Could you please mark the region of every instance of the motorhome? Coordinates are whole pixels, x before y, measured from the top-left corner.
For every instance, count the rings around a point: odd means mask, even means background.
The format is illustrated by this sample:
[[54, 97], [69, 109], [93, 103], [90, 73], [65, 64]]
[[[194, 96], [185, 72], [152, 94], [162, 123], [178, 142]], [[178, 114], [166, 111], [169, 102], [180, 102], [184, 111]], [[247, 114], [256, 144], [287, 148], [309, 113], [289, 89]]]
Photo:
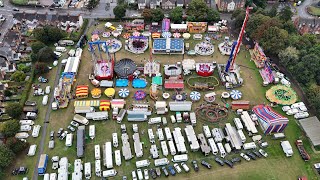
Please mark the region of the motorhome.
[[32, 137], [34, 137], [35, 138], [39, 136], [41, 126], [39, 125], [35, 125], [33, 126]]
[[162, 128], [158, 128], [157, 130], [157, 134], [159, 141], [163, 141], [164, 140], [164, 136]]
[[244, 151], [245, 150], [256, 149], [257, 147], [255, 143], [254, 142], [250, 142], [248, 143], [244, 143], [243, 146]]
[[168, 141], [172, 140], [172, 136], [171, 131], [169, 127], [165, 127], [164, 130], [165, 130], [166, 138]]
[[148, 129], [148, 134], [150, 143], [155, 143], [155, 137], [153, 133], [153, 130], [152, 129]]
[[91, 164], [92, 163], [88, 162], [84, 164], [84, 168], [85, 166], [84, 171], [84, 175], [86, 179], [90, 179], [91, 177]]
[[95, 160], [95, 173], [97, 177], [101, 177], [101, 160]]
[[198, 151], [200, 148], [200, 146], [194, 130], [193, 126], [189, 125], [186, 125], [186, 128], [184, 128], [185, 133], [188, 141], [190, 145], [191, 151]]
[[115, 163], [117, 166], [121, 166], [122, 162], [121, 161], [121, 154], [120, 150], [115, 150], [114, 154], [115, 152]]
[[176, 155], [177, 151], [176, 153], [176, 149], [173, 141], [171, 140], [168, 141], [168, 143], [171, 156], [172, 155]]
[[186, 154], [180, 154], [182, 155], [177, 155], [173, 156], [172, 162], [175, 163], [183, 162], [188, 161], [188, 155]]
[[236, 127], [238, 130], [242, 130], [243, 128], [243, 126], [240, 119], [238, 118], [234, 118], [234, 122]]
[[126, 113], [126, 110], [125, 109], [121, 109], [119, 113], [119, 115], [118, 113], [116, 120], [117, 118], [117, 123], [121, 123]]
[[114, 169], [110, 169], [112, 170], [107, 170], [102, 172], [102, 176], [105, 178], [109, 177], [113, 177], [117, 175], [117, 171]]
[[95, 125], [90, 125], [89, 128], [89, 135], [90, 139], [94, 139], [95, 137]]
[[153, 159], [159, 158], [159, 154], [158, 149], [156, 145], [157, 144], [152, 144], [150, 148], [150, 153]]
[[20, 131], [23, 132], [27, 132], [31, 130], [32, 128], [32, 126], [28, 125], [21, 125], [20, 127]]
[[95, 112], [95, 111], [94, 107], [88, 106], [76, 106], [74, 110], [74, 113], [79, 114], [84, 114], [88, 113]]
[[104, 157], [103, 162], [104, 160], [104, 167], [105, 165], [107, 169], [113, 168], [113, 160], [112, 153], [113, 155], [112, 150], [112, 146], [111, 142], [106, 142], [104, 146]]
[[139, 168], [148, 167], [150, 165], [150, 161], [147, 159], [145, 160], [136, 161], [136, 167]]
[[25, 139], [29, 137], [29, 134], [25, 132], [20, 132], [16, 134], [15, 133], [15, 138], [20, 139]]
[[29, 148], [29, 150], [27, 156], [34, 156], [36, 152], [37, 146], [38, 145], [33, 144], [35, 145], [31, 145]]
[[66, 137], [65, 145], [68, 147], [71, 147], [72, 145], [73, 138], [73, 134], [67, 134]]
[[118, 146], [118, 138], [117, 133], [112, 133], [113, 145], [113, 147], [117, 148]]
[[203, 131], [206, 138], [210, 138], [212, 135], [210, 129], [208, 125], [204, 125], [203, 127]]
[[166, 142], [167, 141], [161, 141], [161, 143], [160, 143], [163, 155], [163, 156], [167, 156], [169, 154], [168, 149]]
[[210, 147], [213, 154], [213, 155], [217, 155], [218, 153], [218, 149], [215, 143], [213, 138], [209, 138], [208, 141], [208, 143]]
[[225, 150], [222, 144], [223, 143], [217, 143], [217, 147], [218, 147], [220, 153], [220, 157], [223, 158], [227, 155]]
[[[122, 146], [122, 154], [125, 160], [129, 160], [132, 159], [133, 156], [132, 153], [129, 141], [129, 137], [127, 133], [123, 133], [121, 134]], [[124, 132], [124, 130], [121, 131]], [[122, 128], [124, 128], [123, 126]]]
[[166, 158], [162, 158], [160, 159], [156, 159], [154, 160], [154, 164], [157, 168], [159, 166], [164, 166], [169, 164], [170, 163], [168, 159]]
[[84, 125], [88, 125], [89, 124], [89, 120], [82, 116], [77, 114], [75, 114], [73, 118], [73, 120], [79, 123]]
[[108, 118], [108, 113], [107, 111], [103, 111], [101, 112], [92, 112], [86, 113], [86, 118], [89, 120], [107, 120]]
[[171, 121], [173, 124], [176, 123], [176, 119], [174, 115], [171, 115], [170, 117]]
[[212, 134], [214, 138], [214, 141], [217, 143], [222, 141], [223, 139], [223, 138], [219, 129], [217, 128], [213, 128], [212, 130]]
[[96, 160], [100, 160], [101, 158], [101, 156], [100, 145], [96, 145], [94, 146], [95, 152], [95, 158]]

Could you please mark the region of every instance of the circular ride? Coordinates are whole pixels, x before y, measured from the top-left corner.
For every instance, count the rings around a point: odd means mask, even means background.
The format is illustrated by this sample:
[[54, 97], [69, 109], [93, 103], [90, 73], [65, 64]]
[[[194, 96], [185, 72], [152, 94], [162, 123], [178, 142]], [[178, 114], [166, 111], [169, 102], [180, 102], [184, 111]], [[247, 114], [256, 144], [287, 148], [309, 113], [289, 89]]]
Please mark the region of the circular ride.
[[108, 50], [109, 53], [113, 53], [117, 52], [122, 48], [122, 44], [121, 41], [118, 40], [114, 38], [115, 39], [110, 39], [106, 41], [107, 46]]
[[270, 102], [282, 105], [289, 105], [294, 104], [297, 100], [297, 96], [295, 91], [291, 88], [284, 85], [274, 85], [276, 86], [272, 86], [266, 93], [266, 97]]
[[130, 59], [126, 58], [124, 58], [117, 62], [116, 63], [114, 67], [114, 70], [118, 77], [125, 78], [126, 78], [130, 75], [131, 75], [136, 71], [137, 67], [134, 61]]
[[233, 100], [237, 100], [241, 99], [242, 95], [242, 94], [243, 93], [238, 90], [233, 90], [230, 92], [230, 96]]
[[187, 98], [187, 94], [184, 92], [174, 92], [176, 93], [172, 96], [172, 100], [179, 101], [185, 101]]
[[164, 99], [168, 99], [170, 96], [170, 94], [168, 93], [163, 93], [163, 95], [162, 95]]
[[104, 93], [107, 97], [112, 98], [113, 97], [115, 93], [115, 89], [113, 88], [107, 88], [104, 92]]
[[[215, 87], [219, 85], [219, 81], [216, 77], [212, 76], [207, 76], [209, 77], [191, 77], [187, 79], [187, 84], [189, 87], [190, 88], [196, 90], [213, 90], [214, 88]], [[194, 79], [200, 79], [204, 82], [199, 82]], [[192, 81], [197, 81], [193, 83], [192, 82]], [[214, 81], [216, 82], [213, 82]]]
[[228, 116], [228, 112], [227, 108], [224, 107], [217, 104], [203, 104], [201, 105], [195, 109], [195, 113], [196, 113], [198, 118], [201, 120], [202, 120], [209, 122], [213, 122], [211, 123], [217, 122], [222, 119], [227, 117]]
[[201, 96], [200, 92], [196, 91], [192, 91], [189, 96], [191, 97], [189, 98], [193, 101], [199, 101], [201, 97]]
[[129, 90], [126, 88], [122, 89], [120, 89], [118, 93], [119, 97], [124, 98], [128, 97], [129, 95]]
[[101, 96], [101, 92], [102, 92], [100, 88], [93, 88], [91, 91], [92, 98], [100, 98]]
[[135, 92], [134, 95], [134, 99], [137, 100], [141, 100], [145, 99], [146, 95], [147, 95], [145, 91], [139, 90]]
[[230, 93], [226, 92], [224, 92], [221, 94], [221, 98], [226, 99], [230, 98]]
[[214, 52], [214, 45], [207, 41], [204, 41], [196, 44], [194, 49], [195, 49], [196, 54], [198, 54], [204, 56], [208, 56], [213, 54]]

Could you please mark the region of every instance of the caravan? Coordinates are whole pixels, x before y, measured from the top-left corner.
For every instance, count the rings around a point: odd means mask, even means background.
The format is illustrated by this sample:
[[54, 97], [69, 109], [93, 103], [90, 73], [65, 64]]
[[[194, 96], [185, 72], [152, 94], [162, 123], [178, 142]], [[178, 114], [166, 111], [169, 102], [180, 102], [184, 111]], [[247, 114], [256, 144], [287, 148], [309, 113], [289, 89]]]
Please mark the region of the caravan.
[[158, 159], [154, 160], [154, 164], [156, 167], [159, 166], [164, 166], [169, 164], [170, 163], [168, 159], [166, 158], [161, 158], [163, 159]]
[[84, 170], [84, 175], [86, 179], [90, 179], [91, 177], [91, 164], [92, 163], [88, 162], [84, 164], [85, 169]]
[[192, 126], [196, 126], [197, 121], [195, 112], [190, 112], [190, 121], [192, 125]]
[[241, 139], [242, 143], [245, 143], [246, 139], [246, 137], [241, 129], [240, 129], [237, 131], [240, 139]]
[[154, 118], [150, 118], [148, 122], [149, 125], [161, 123], [162, 120], [161, 117], [156, 117]]
[[206, 138], [210, 138], [212, 135], [210, 129], [208, 125], [204, 125], [203, 127], [203, 131]]
[[218, 149], [215, 143], [213, 138], [209, 138], [208, 141], [208, 143], [210, 147], [213, 154], [213, 155], [217, 155], [218, 153]]
[[103, 177], [105, 178], [109, 177], [113, 177], [117, 175], [117, 171], [114, 169], [109, 170], [103, 171]]
[[21, 120], [18, 122], [22, 125], [30, 125], [30, 126], [34, 125], [34, 121], [30, 120]]
[[34, 156], [36, 152], [37, 145], [33, 144], [35, 145], [31, 145], [29, 148], [29, 150], [27, 155], [30, 156]]
[[150, 148], [150, 153], [153, 159], [159, 158], [159, 154], [158, 149], [156, 145], [157, 144], [152, 144]]
[[66, 140], [65, 144], [67, 147], [71, 147], [72, 146], [73, 134], [67, 134], [66, 136]]
[[183, 162], [188, 161], [188, 155], [186, 154], [180, 154], [182, 155], [177, 155], [173, 156], [172, 162], [175, 163]]
[[113, 147], [117, 148], [118, 146], [118, 138], [117, 133], [112, 133], [113, 145]]
[[99, 160], [95, 160], [95, 173], [97, 177], [101, 177], [101, 161]]
[[115, 150], [114, 154], [115, 152], [115, 163], [117, 166], [121, 166], [122, 162], [121, 159], [121, 154], [120, 150]]
[[234, 122], [236, 127], [238, 130], [242, 130], [243, 128], [243, 126], [240, 119], [238, 118], [234, 118]]
[[96, 138], [95, 137], [95, 125], [90, 125], [89, 128], [89, 137], [92, 139]]
[[121, 123], [126, 113], [126, 110], [125, 109], [121, 109], [119, 113], [119, 115], [118, 113], [116, 120], [117, 118], [117, 123]]
[[218, 148], [220, 153], [220, 157], [224, 158], [226, 155], [227, 155], [225, 150], [222, 144], [223, 143], [217, 143]]
[[95, 152], [95, 158], [96, 160], [100, 160], [101, 159], [101, 155], [100, 151], [101, 153], [100, 149], [100, 145], [96, 145], [94, 146]]
[[171, 121], [173, 124], [176, 123], [176, 119], [174, 115], [171, 115], [170, 117]]
[[59, 46], [55, 48], [55, 51], [60, 52], [66, 52], [66, 48], [64, 47], [59, 47]]
[[33, 125], [32, 137], [36, 138], [37, 136], [38, 138], [39, 134], [41, 126], [39, 125], [35, 125], [34, 127]]
[[164, 128], [167, 140], [170, 141], [172, 140], [172, 135], [169, 127], [166, 127]]
[[136, 167], [139, 168], [148, 167], [150, 165], [150, 161], [147, 159], [145, 160], [136, 161]]
[[171, 140], [169, 141], [168, 142], [170, 153], [172, 155], [176, 155], [176, 149], [173, 141]]
[[148, 129], [148, 134], [150, 143], [155, 143], [155, 138], [153, 132], [153, 130], [152, 129]]
[[33, 128], [29, 125], [21, 125], [20, 127], [20, 131], [23, 132], [27, 132], [31, 130]]
[[109, 170], [109, 168], [113, 168], [113, 162], [112, 151], [112, 147], [111, 142], [106, 142], [104, 146], [104, 166], [106, 166]]
[[164, 140], [164, 136], [162, 128], [158, 128], [157, 131], [157, 133], [159, 141], [163, 141]]
[[166, 142], [167, 141], [161, 141], [160, 145], [161, 143], [161, 146], [162, 152], [164, 156], [167, 156], [168, 154], [168, 148]]

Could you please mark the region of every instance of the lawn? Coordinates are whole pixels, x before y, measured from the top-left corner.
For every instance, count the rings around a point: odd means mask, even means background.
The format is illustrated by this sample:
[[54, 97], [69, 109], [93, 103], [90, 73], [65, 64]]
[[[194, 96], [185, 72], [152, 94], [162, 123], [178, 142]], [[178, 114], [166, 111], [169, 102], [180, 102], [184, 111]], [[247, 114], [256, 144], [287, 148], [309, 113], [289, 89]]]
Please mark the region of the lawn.
[[320, 16], [320, 8], [318, 7], [312, 6], [310, 6], [307, 8], [309, 13], [312, 15], [316, 16]]
[[18, 5], [27, 5], [29, 1], [30, 0], [11, 0], [12, 3]]
[[[210, 170], [200, 167], [200, 172], [196, 173], [192, 169], [190, 173], [183, 173], [176, 176], [175, 179], [238, 179], [242, 180], [253, 179], [272, 179], [291, 180], [303, 175], [308, 177], [308, 179], [315, 179], [319, 178], [312, 168], [312, 163], [316, 162], [320, 159], [320, 155], [313, 153], [308, 142], [294, 119], [290, 118], [289, 125], [286, 129], [285, 133], [294, 150], [294, 156], [290, 158], [286, 158], [280, 146], [280, 140], [272, 140], [269, 135], [262, 138], [270, 144], [266, 150], [269, 155], [269, 158], [262, 158], [253, 162], [245, 162], [242, 160], [241, 164], [237, 164], [232, 170], [227, 167], [221, 167], [215, 162], [212, 155], [204, 157], [201, 152], [191, 152], [188, 143], [185, 143], [190, 153], [188, 153], [189, 159], [188, 165], [191, 168], [190, 160], [195, 159], [199, 160], [204, 159], [213, 165], [213, 169]], [[248, 51], [241, 50], [237, 58], [237, 64], [241, 66], [241, 74], [244, 80], [244, 85], [238, 89], [243, 93], [243, 100], [250, 100], [251, 105], [266, 103], [265, 92], [269, 87], [262, 87], [262, 80], [253, 62], [250, 61], [250, 55]], [[108, 141], [112, 141], [112, 133], [117, 132], [120, 143], [118, 149], [120, 149], [122, 145], [120, 138], [120, 125], [111, 119], [107, 121], [91, 121], [90, 124], [96, 125], [96, 137], [92, 141], [88, 136], [88, 127], [86, 130], [86, 144], [85, 155], [82, 159], [83, 162], [91, 162], [93, 177], [90, 179], [99, 179], [94, 174], [94, 145], [98, 144], [102, 145]], [[136, 160], [150, 159], [149, 154], [150, 143], [147, 135], [147, 129], [152, 128], [155, 134], [156, 125], [149, 125], [146, 123], [138, 123], [141, 141], [144, 142], [144, 156], [140, 158], [134, 158], [129, 161], [122, 160], [122, 165], [114, 168], [119, 172], [115, 179], [121, 179], [121, 176], [125, 175], [131, 178], [131, 171], [136, 169], [135, 164]], [[154, 55], [153, 58], [162, 64], [173, 63], [189, 58], [194, 59], [198, 62], [209, 62], [216, 61], [219, 63], [225, 63], [229, 57], [220, 55], [216, 47], [216, 52], [211, 56], [193, 56], [191, 57], [179, 55]], [[76, 136], [74, 138], [72, 147], [65, 147], [65, 141], [55, 140], [55, 147], [52, 151], [48, 149], [49, 136], [47, 133], [44, 149], [44, 153], [48, 154], [50, 158], [55, 155], [62, 157], [68, 157], [72, 169], [73, 163], [76, 158]], [[51, 112], [48, 133], [52, 130], [56, 131], [61, 127], [66, 128], [72, 119], [73, 115], [73, 102], [72, 100], [67, 108]], [[91, 89], [92, 86], [87, 77], [91, 72], [92, 66], [91, 55], [85, 46], [83, 53], [76, 84], [89, 84]], [[123, 58], [131, 58], [138, 64], [142, 64], [145, 60], [149, 59], [149, 52], [139, 55], [135, 55], [123, 49], [115, 54], [117, 61]], [[312, 157], [312, 161], [304, 163], [298, 153], [297, 148], [294, 147], [294, 141], [298, 138], [302, 138], [307, 146], [306, 148]], [[210, 128], [219, 127], [224, 127], [226, 122], [232, 122], [236, 114], [230, 110], [228, 118], [222, 119], [217, 123], [209, 123], [205, 121], [199, 121], [195, 129], [196, 134], [202, 132], [202, 124], [208, 124]], [[30, 158], [23, 155], [18, 159], [19, 164], [24, 164], [30, 167], [34, 167], [36, 163], [34, 158]], [[124, 120], [128, 131], [132, 153], [134, 154], [132, 135], [133, 135], [132, 126], [133, 123]], [[174, 113], [170, 113], [166, 116], [168, 120], [168, 126], [172, 131], [174, 127], [179, 127], [184, 128], [185, 124], [172, 124], [168, 117]], [[222, 92], [225, 91], [224, 87], [220, 86], [214, 90], [217, 94], [217, 102], [221, 104], [222, 102], [219, 97]], [[133, 102], [133, 92], [126, 100], [128, 106]], [[50, 161], [46, 172], [57, 172], [50, 169], [52, 164]], [[191, 49], [197, 43], [189, 40]], [[193, 109], [200, 105], [201, 102], [193, 103]], [[238, 155], [231, 152], [227, 159]], [[44, 113], [40, 113], [39, 121], [42, 121]], [[33, 168], [27, 176], [32, 177]], [[191, 90], [186, 87], [185, 92], [189, 93]], [[92, 32], [96, 27], [91, 27], [89, 32]], [[148, 101], [152, 104], [154, 103], [148, 96]], [[156, 141], [157, 147], [160, 147], [160, 142]], [[135, 91], [129, 86], [130, 93]], [[39, 103], [41, 103], [41, 98], [36, 98]], [[97, 27], [102, 29], [103, 25], [101, 24]], [[202, 96], [207, 92], [201, 91]], [[151, 160], [151, 167], [153, 167], [153, 160]], [[216, 70], [214, 76], [218, 77]], [[275, 109], [280, 113], [280, 108]], [[166, 158], [171, 159], [171, 154]], [[150, 83], [150, 77], [146, 78]], [[171, 95], [174, 91], [168, 91]], [[160, 151], [160, 158], [163, 157]], [[215, 41], [216, 46], [219, 43]], [[35, 140], [39, 141], [40, 137]], [[228, 103], [232, 102], [229, 99]], [[100, 99], [107, 99], [103, 97]]]

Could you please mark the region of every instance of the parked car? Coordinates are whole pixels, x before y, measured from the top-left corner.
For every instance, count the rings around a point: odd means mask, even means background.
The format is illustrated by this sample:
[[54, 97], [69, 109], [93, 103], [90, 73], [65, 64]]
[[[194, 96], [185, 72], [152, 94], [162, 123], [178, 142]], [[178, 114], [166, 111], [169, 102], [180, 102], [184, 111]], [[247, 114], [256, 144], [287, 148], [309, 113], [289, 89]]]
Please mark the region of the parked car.
[[75, 127], [78, 127], [79, 125], [80, 124], [74, 121], [70, 121], [72, 122], [70, 124]]
[[75, 128], [69, 125], [67, 128], [68, 129], [72, 132], [75, 132], [77, 130]]
[[155, 179], [157, 178], [157, 175], [155, 170], [154, 169], [150, 169], [149, 172], [152, 178]]
[[261, 158], [262, 156], [259, 152], [255, 151], [251, 151], [258, 157]]
[[176, 175], [176, 173], [173, 166], [169, 165], [171, 166], [168, 166], [168, 169], [171, 175], [174, 176]]
[[143, 180], [143, 176], [142, 171], [141, 169], [137, 169], [137, 173], [138, 177], [139, 180]]
[[199, 171], [199, 167], [196, 160], [193, 160], [192, 163], [194, 169], [197, 173]]
[[68, 133], [68, 131], [64, 131], [59, 138], [61, 140], [63, 140], [65, 138]]
[[58, 132], [57, 133], [57, 137], [59, 138], [63, 132], [63, 128], [59, 128]]
[[241, 162], [241, 159], [238, 157], [234, 157], [236, 158], [232, 158], [231, 161], [232, 163]]
[[54, 140], [54, 131], [51, 131], [50, 134], [50, 140]]
[[250, 152], [246, 152], [246, 153], [251, 159], [256, 160], [256, 156], [252, 153]]
[[17, 8], [14, 8], [11, 10], [16, 11], [21, 11]]
[[262, 156], [267, 157], [268, 155], [263, 149], [259, 149], [259, 152]]
[[161, 175], [161, 171], [159, 167], [158, 167], [155, 169], [156, 175], [160, 177]]
[[250, 161], [250, 159], [246, 154], [242, 153], [240, 153], [240, 156], [246, 160], [246, 161]]
[[12, 175], [17, 175], [26, 174], [28, 172], [28, 168], [22, 166], [14, 169], [13, 168]]
[[166, 177], [170, 175], [169, 174], [165, 166], [164, 166], [161, 168], [164, 173]]
[[122, 179], [123, 180], [127, 180], [127, 176], [123, 176]]
[[174, 165], [175, 170], [176, 168], [177, 173], [181, 173], [181, 171], [182, 171], [180, 167], [176, 162]]
[[211, 169], [211, 164], [210, 164], [207, 162], [203, 160], [201, 162], [202, 165], [209, 169]]
[[148, 180], [149, 178], [149, 174], [148, 169], [144, 169], [144, 179]]
[[224, 162], [218, 157], [216, 157], [215, 160], [220, 166], [223, 166], [224, 164]]
[[230, 161], [226, 159], [224, 161], [225, 165], [226, 163], [229, 167], [233, 168], [233, 163]]
[[185, 172], [189, 172], [190, 170], [186, 163], [182, 162], [181, 165]]

